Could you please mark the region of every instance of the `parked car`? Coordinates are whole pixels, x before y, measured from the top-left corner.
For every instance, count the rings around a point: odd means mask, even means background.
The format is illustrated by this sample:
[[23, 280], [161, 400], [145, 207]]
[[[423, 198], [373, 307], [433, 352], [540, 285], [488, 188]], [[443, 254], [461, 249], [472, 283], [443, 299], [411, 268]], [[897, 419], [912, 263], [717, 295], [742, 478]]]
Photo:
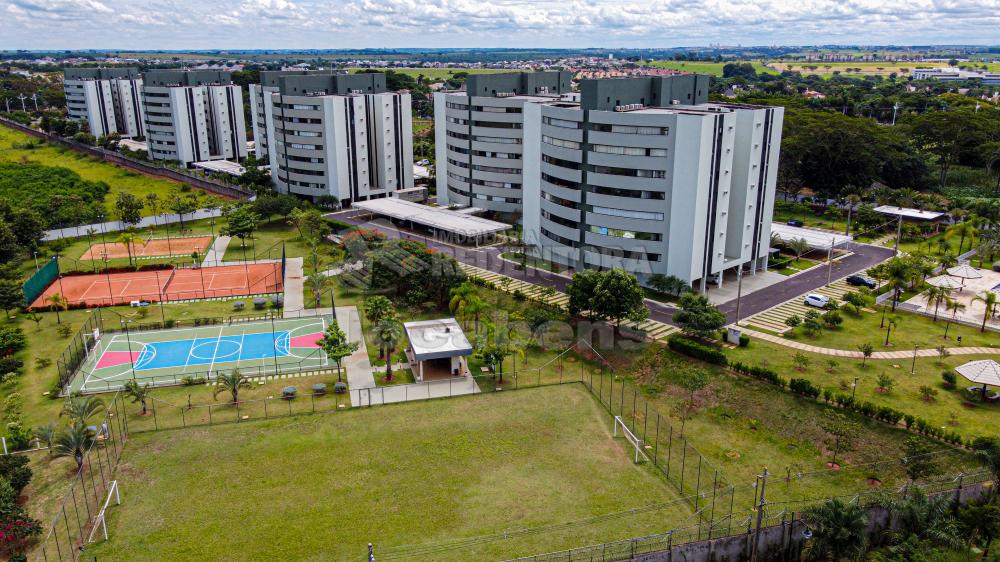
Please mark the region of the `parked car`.
[[854, 286], [862, 286], [871, 289], [876, 289], [877, 283], [875, 280], [865, 275], [856, 274], [847, 277], [846, 280], [847, 284]]
[[807, 295], [804, 299], [804, 304], [808, 306], [812, 306], [818, 308], [825, 308], [829, 304], [830, 300], [827, 296], [819, 294], [812, 293]]
[[787, 221], [787, 225], [795, 227], [803, 227], [803, 223], [801, 220], [793, 219], [792, 219]]

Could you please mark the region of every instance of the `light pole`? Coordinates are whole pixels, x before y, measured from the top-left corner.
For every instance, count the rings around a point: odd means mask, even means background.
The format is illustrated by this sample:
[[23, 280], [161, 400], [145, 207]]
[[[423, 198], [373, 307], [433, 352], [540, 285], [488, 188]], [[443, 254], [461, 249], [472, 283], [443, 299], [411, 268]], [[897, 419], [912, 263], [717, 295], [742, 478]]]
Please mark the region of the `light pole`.
[[855, 377], [853, 382], [851, 386], [852, 386], [852, 393], [851, 397], [853, 403], [854, 400], [856, 395], [856, 391], [858, 384], [859, 378]]
[[919, 346], [915, 344], [914, 346], [914, 350], [911, 367], [911, 371], [910, 373], [912, 376], [915, 372], [915, 365], [917, 357], [918, 348]]
[[836, 238], [832, 236], [831, 239], [831, 243], [830, 247], [828, 251], [828, 278], [827, 285], [831, 284], [832, 278], [832, 252], [836, 242]]
[[893, 108], [892, 125], [894, 126], [896, 121], [896, 117], [898, 108], [899, 108], [898, 103], [894, 103]]
[[37, 257], [37, 252], [38, 251], [34, 250], [32, 252], [36, 269], [36, 272], [39, 271], [39, 267]]
[[740, 316], [741, 295], [742, 289], [742, 264], [738, 268], [738, 287], [736, 309], [735, 315], [736, 313], [735, 323], [737, 327], [739, 326]]
[[903, 217], [901, 213], [899, 216], [898, 214], [898, 219], [897, 234], [895, 242], [894, 251], [897, 256], [899, 252], [898, 249], [901, 237], [902, 221]]

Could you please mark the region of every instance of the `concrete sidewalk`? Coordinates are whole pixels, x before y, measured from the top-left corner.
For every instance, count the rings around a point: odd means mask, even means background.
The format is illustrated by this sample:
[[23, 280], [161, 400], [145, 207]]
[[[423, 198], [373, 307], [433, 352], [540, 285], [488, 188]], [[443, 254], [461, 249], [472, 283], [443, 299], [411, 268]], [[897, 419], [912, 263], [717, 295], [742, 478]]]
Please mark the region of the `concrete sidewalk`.
[[303, 258], [287, 258], [284, 276], [283, 314], [285, 318], [302, 316], [301, 312], [304, 308], [304, 287]]
[[[753, 330], [741, 325], [740, 330], [749, 336], [797, 350], [824, 355], [854, 358], [859, 359], [863, 358], [863, 352], [857, 351], [820, 347]], [[925, 349], [911, 350], [889, 351], [877, 351], [872, 353], [870, 359], [906, 359], [914, 357], [939, 357], [939, 352], [934, 347]], [[971, 347], [950, 347], [946, 349], [952, 355], [1000, 354], [1000, 348], [992, 347]]]
[[467, 376], [463, 377], [455, 377], [450, 379], [363, 389], [356, 389], [352, 387], [350, 391], [352, 406], [370, 406], [411, 401], [416, 401], [480, 393], [480, 389], [472, 377]]
[[360, 405], [355, 399], [356, 391], [374, 388], [376, 384], [372, 374], [373, 368], [370, 362], [364, 337], [359, 312], [355, 306], [336, 307], [336, 316], [339, 327], [344, 331], [350, 341], [359, 343], [359, 349], [350, 356], [344, 359], [343, 365], [347, 373], [348, 386], [351, 393], [352, 406]]
[[214, 241], [212, 246], [207, 250], [202, 263], [202, 267], [212, 267], [221, 263], [232, 237], [220, 235]]

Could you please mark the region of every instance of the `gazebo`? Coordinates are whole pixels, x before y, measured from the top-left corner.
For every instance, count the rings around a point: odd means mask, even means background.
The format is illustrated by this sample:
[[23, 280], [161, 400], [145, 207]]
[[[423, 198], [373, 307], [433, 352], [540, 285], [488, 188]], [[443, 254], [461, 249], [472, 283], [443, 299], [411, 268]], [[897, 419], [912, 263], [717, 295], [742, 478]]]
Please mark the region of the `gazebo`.
[[404, 323], [404, 327], [409, 343], [406, 354], [416, 381], [445, 379], [458, 376], [465, 376], [469, 374], [466, 357], [473, 353], [473, 347], [464, 333], [459, 323], [453, 318], [418, 321]]
[[[1000, 387], [1000, 363], [992, 359], [971, 361], [956, 368], [956, 372], [972, 382], [977, 383], [977, 387], [970, 387], [970, 391], [977, 388], [980, 383], [982, 385], [981, 392], [982, 399], [985, 399], [988, 386]], [[1000, 398], [1000, 393], [995, 394]]]

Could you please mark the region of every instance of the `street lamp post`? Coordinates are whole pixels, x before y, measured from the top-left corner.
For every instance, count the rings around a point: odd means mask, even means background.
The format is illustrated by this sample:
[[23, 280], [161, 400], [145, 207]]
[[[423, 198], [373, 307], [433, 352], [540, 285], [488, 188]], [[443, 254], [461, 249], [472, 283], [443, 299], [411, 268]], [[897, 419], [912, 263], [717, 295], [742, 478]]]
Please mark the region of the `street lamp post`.
[[856, 391], [858, 384], [859, 378], [855, 377], [853, 382], [851, 386], [852, 386], [852, 397], [851, 395], [852, 403], [854, 400], [856, 395]]
[[741, 297], [742, 289], [742, 264], [738, 268], [738, 287], [736, 309], [735, 315], [736, 313], [735, 323], [737, 327], [739, 326], [740, 316]]
[[915, 344], [914, 346], [914, 350], [911, 367], [911, 371], [910, 373], [912, 376], [915, 372], [915, 365], [917, 357], [918, 348], [919, 346]]

